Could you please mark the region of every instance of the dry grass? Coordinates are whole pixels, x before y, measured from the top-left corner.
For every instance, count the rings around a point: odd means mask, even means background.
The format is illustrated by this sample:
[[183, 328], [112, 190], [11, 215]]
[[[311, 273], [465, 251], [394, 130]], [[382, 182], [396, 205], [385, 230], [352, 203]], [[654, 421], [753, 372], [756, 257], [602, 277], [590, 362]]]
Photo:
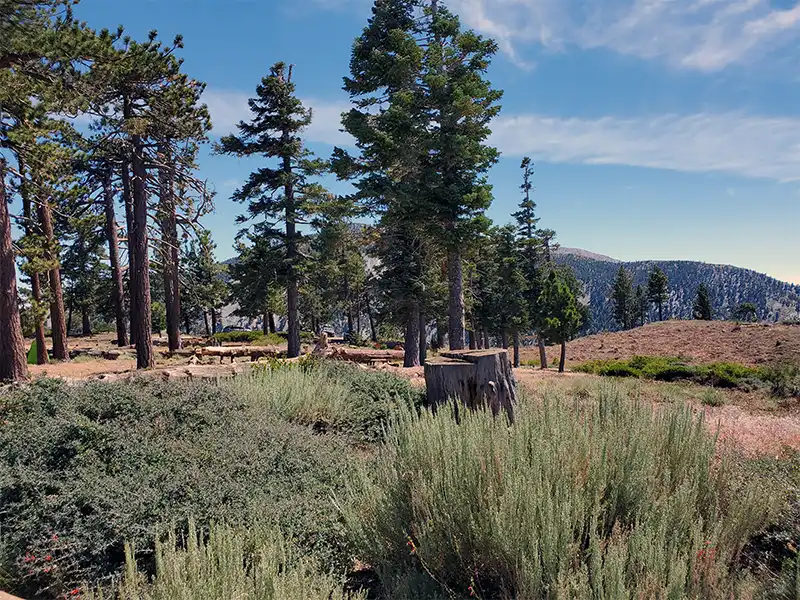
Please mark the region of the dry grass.
[[[669, 321], [648, 325], [625, 332], [603, 333], [578, 339], [568, 345], [567, 366], [598, 359], [628, 359], [634, 356], [680, 356], [699, 363], [724, 362], [733, 362], [751, 366], [757, 366], [772, 363], [791, 363], [800, 364], [800, 326], [780, 325], [740, 324], [723, 321]], [[538, 360], [538, 348], [525, 348], [522, 353], [522, 361]], [[555, 360], [558, 356], [559, 348], [548, 348], [549, 361]]]

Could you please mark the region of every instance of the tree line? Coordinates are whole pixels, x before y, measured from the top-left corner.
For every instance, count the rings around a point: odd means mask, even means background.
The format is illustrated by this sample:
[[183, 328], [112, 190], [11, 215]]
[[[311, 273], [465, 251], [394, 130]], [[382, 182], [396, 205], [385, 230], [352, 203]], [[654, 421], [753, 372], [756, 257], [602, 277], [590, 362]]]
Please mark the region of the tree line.
[[[314, 114], [297, 98], [292, 65], [277, 61], [256, 88], [248, 119], [214, 144], [214, 153], [260, 157], [259, 166], [232, 196], [245, 207], [236, 241], [237, 259], [227, 267], [216, 262], [214, 242], [199, 220], [214, 210], [212, 189], [197, 176], [199, 147], [207, 143], [212, 121], [201, 98], [205, 85], [183, 73], [180, 36], [167, 45], [153, 32], [143, 41], [132, 40], [122, 29], [96, 31], [74, 18], [71, 0], [0, 0], [0, 293], [0, 380], [20, 380], [28, 377], [22, 320], [35, 333], [38, 363], [48, 362], [45, 323], [50, 317], [53, 360], [69, 360], [68, 334], [74, 313], [80, 316], [82, 333], [90, 333], [94, 316], [114, 323], [119, 346], [135, 345], [138, 368], [154, 367], [152, 330], [165, 328], [170, 351], [181, 348], [182, 336], [204, 321], [206, 333], [217, 331], [221, 307], [235, 301], [240, 316], [260, 318], [266, 333], [276, 331], [276, 314], [285, 316], [290, 358], [301, 353], [301, 331], [318, 332], [337, 315], [344, 315], [350, 335], [359, 336], [365, 319], [372, 339], [403, 335], [406, 367], [423, 362], [429, 345], [456, 349], [513, 345], [518, 365], [521, 339], [536, 335], [545, 367], [544, 343], [562, 343], [562, 370], [565, 345], [589, 319], [579, 282], [570, 271], [552, 263], [555, 233], [539, 227], [533, 195], [533, 164], [527, 157], [521, 164], [521, 201], [510, 225], [494, 226], [485, 214], [494, 197], [486, 175], [500, 155], [487, 141], [503, 95], [486, 77], [497, 43], [461, 26], [459, 19], [437, 0], [376, 0], [366, 26], [355, 42], [343, 86], [353, 105], [342, 117], [342, 126], [356, 141], [354, 150], [335, 148], [331, 157], [315, 156], [302, 137]], [[321, 181], [331, 175], [352, 184], [352, 194], [336, 196]], [[10, 214], [10, 200], [19, 199], [21, 214]], [[18, 286], [15, 261], [27, 288]], [[12, 240], [12, 221], [23, 234]], [[78, 115], [90, 125], [75, 126]]]
[[[658, 321], [664, 321], [664, 308], [670, 298], [669, 278], [657, 264], [649, 272], [646, 286], [638, 285], [634, 288], [632, 276], [625, 266], [621, 265], [613, 282], [610, 297], [613, 307], [614, 319], [620, 329], [627, 330], [646, 324], [653, 308]], [[711, 321], [714, 317], [711, 295], [708, 288], [703, 282], [697, 286], [692, 308], [692, 315], [695, 320]], [[744, 302], [731, 312], [731, 318], [743, 321], [754, 321], [757, 317], [758, 309], [753, 303]]]

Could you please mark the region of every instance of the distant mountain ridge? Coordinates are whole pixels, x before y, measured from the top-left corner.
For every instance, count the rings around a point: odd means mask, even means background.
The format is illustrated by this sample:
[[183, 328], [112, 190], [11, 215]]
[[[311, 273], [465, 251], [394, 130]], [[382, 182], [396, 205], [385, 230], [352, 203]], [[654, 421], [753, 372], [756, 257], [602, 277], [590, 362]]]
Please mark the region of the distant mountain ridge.
[[584, 284], [586, 297], [591, 309], [592, 321], [587, 333], [618, 329], [613, 317], [613, 305], [610, 300], [611, 286], [621, 264], [631, 273], [635, 284], [646, 285], [649, 271], [657, 264], [666, 274], [670, 282], [670, 298], [665, 308], [665, 318], [691, 319], [693, 305], [698, 284], [703, 283], [709, 288], [715, 319], [729, 318], [733, 310], [744, 302], [751, 302], [758, 307], [758, 317], [762, 320], [774, 322], [800, 319], [800, 286], [784, 282], [751, 270], [727, 265], [716, 265], [691, 261], [650, 261], [622, 262], [583, 250], [563, 248], [556, 254], [556, 262], [572, 267], [576, 275]]

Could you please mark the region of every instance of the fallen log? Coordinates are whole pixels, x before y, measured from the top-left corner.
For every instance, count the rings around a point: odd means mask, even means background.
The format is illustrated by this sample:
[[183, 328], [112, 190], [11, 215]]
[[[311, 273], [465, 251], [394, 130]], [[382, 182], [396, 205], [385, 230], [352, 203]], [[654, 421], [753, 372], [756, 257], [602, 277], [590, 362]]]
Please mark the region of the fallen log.
[[428, 404], [434, 409], [453, 400], [456, 418], [458, 418], [460, 404], [471, 410], [489, 407], [495, 417], [501, 410], [506, 412], [509, 420], [513, 422], [513, 407], [516, 402], [516, 382], [507, 351], [490, 349], [477, 351], [459, 351], [443, 352], [437, 357], [426, 361], [424, 368]]
[[404, 357], [404, 352], [397, 350], [386, 350], [364, 349], [351, 348], [335, 346], [329, 346], [330, 350], [326, 354], [327, 358], [358, 363], [368, 363], [366, 364], [395, 361], [402, 361]]
[[221, 364], [225, 358], [229, 358], [232, 364], [236, 358], [245, 358], [249, 357], [253, 362], [261, 358], [277, 358], [286, 354], [286, 350], [276, 346], [267, 346], [263, 347], [249, 346], [225, 347], [218, 347], [205, 347], [199, 349], [199, 356], [219, 357]]

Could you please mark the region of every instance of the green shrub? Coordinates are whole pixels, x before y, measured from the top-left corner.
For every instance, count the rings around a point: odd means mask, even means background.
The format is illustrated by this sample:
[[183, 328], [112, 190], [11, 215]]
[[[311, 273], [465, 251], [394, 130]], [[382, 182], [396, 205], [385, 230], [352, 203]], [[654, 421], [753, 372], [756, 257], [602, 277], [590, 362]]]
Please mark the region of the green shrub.
[[299, 363], [274, 362], [257, 368], [251, 377], [240, 377], [222, 385], [229, 387], [235, 396], [255, 405], [261, 406], [287, 420], [313, 426], [318, 430], [334, 430], [357, 437], [361, 441], [371, 442], [381, 440], [388, 421], [401, 407], [406, 409], [420, 406], [424, 399], [424, 390], [415, 389], [408, 381], [387, 373], [363, 369], [351, 364], [334, 361], [306, 360]]
[[700, 398], [701, 403], [706, 406], [716, 407], [721, 406], [725, 404], [725, 399], [723, 395], [716, 390], [712, 389], [704, 390]]
[[689, 409], [654, 409], [619, 393], [615, 386], [599, 386], [597, 402], [576, 403], [550, 389], [539, 402], [522, 402], [513, 428], [482, 413], [463, 415], [459, 425], [445, 413], [401, 416], [371, 471], [364, 470], [340, 503], [348, 528], [363, 560], [375, 567], [387, 587], [410, 572], [437, 582], [450, 597], [511, 598], [729, 598], [736, 585], [735, 562], [748, 537], [765, 523], [768, 510], [756, 484], [733, 484], [726, 466], [715, 458], [715, 443]]
[[690, 365], [683, 359], [675, 357], [658, 357], [636, 356], [628, 360], [596, 360], [583, 363], [575, 367], [575, 371], [605, 376], [646, 378], [661, 381], [674, 381], [685, 380], [715, 387], [735, 388], [740, 387], [748, 389], [756, 385], [763, 376], [762, 370], [735, 363], [719, 362], [706, 365]]
[[[253, 343], [263, 337], [265, 337], [263, 333], [259, 331], [233, 331], [229, 332], [217, 333], [212, 336], [213, 340], [219, 343]], [[281, 343], [282, 340], [276, 343]]]
[[766, 367], [763, 371], [763, 377], [770, 385], [772, 395], [777, 398], [800, 398], [800, 366], [789, 364], [779, 364]]
[[[160, 525], [181, 524], [193, 515], [201, 525], [211, 521], [245, 523], [260, 519], [274, 522], [322, 561], [325, 567], [348, 565], [349, 555], [329, 496], [345, 482], [358, 455], [342, 438], [316, 435], [309, 427], [285, 422], [261, 403], [234, 394], [235, 387], [223, 384], [134, 381], [130, 383], [69, 385], [53, 380], [42, 380], [25, 387], [0, 393], [0, 520], [5, 548], [15, 558], [11, 567], [12, 588], [25, 597], [51, 598], [83, 581], [93, 582], [117, 572], [124, 562], [124, 541], [131, 541], [142, 554], [149, 553]], [[293, 388], [293, 394], [317, 394], [323, 385]], [[286, 383], [265, 373], [260, 384], [271, 387]]]
[[[129, 544], [126, 548], [126, 569], [117, 596], [125, 600], [195, 600], [218, 599], [261, 600], [331, 600], [344, 598], [342, 581], [322, 571], [315, 562], [299, 555], [296, 548], [278, 531], [260, 528], [250, 529], [235, 528], [213, 525], [207, 533], [198, 531], [193, 521], [189, 522], [188, 535], [180, 538], [172, 531], [166, 541], [155, 543], [155, 577], [151, 580], [137, 568], [134, 550]], [[101, 592], [87, 595], [87, 600], [101, 600], [104, 596]], [[348, 595], [348, 600], [365, 600], [365, 594]]]

